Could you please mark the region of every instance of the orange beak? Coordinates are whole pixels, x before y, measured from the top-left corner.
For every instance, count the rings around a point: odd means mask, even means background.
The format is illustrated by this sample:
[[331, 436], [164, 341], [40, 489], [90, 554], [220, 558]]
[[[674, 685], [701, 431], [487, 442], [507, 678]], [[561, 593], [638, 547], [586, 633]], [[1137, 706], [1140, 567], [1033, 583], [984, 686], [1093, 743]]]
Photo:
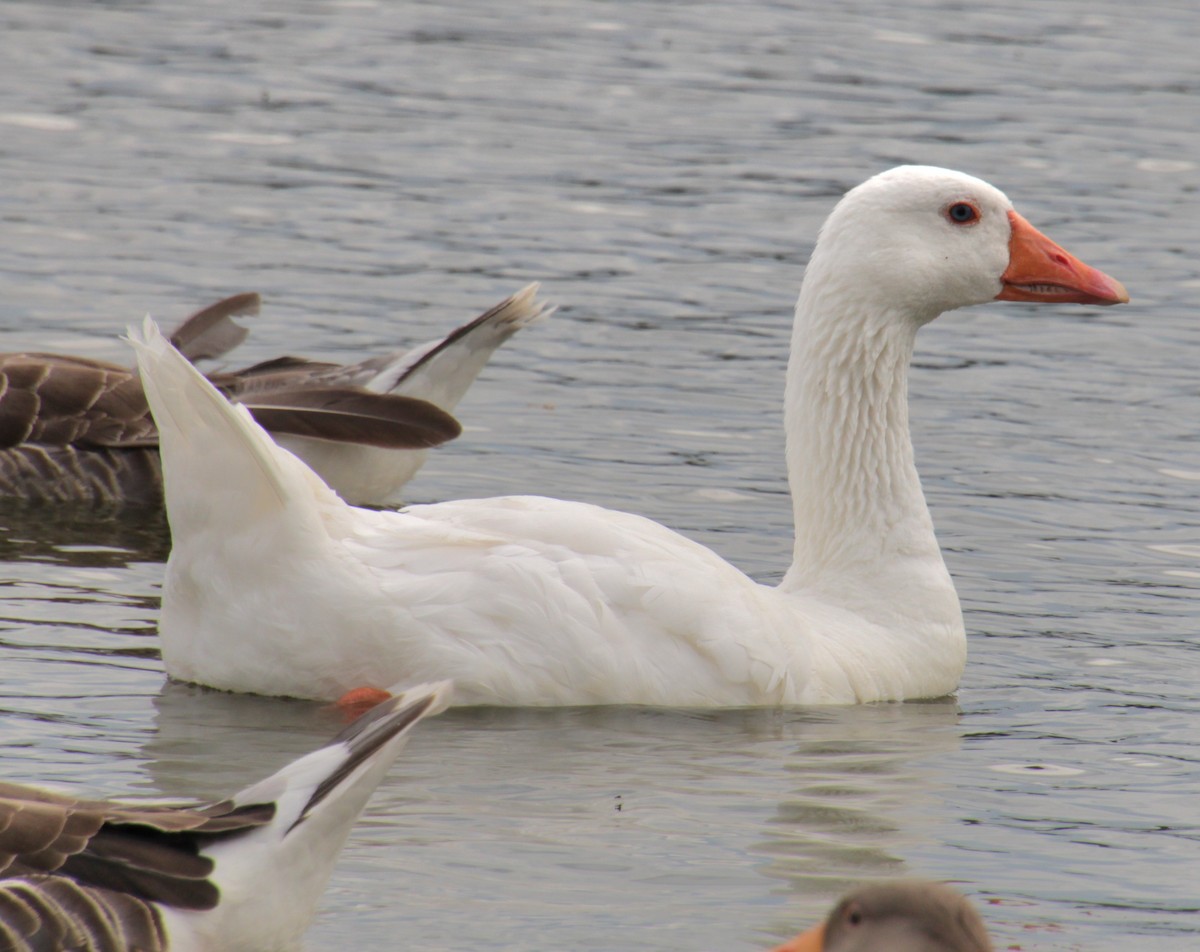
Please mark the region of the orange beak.
[[821, 924], [797, 936], [791, 940], [775, 948], [772, 952], [822, 952], [824, 945], [825, 925]]
[[1003, 288], [996, 300], [1109, 305], [1129, 302], [1129, 295], [1122, 284], [1104, 273], [1083, 263], [1041, 233], [1014, 211], [1008, 211], [1012, 231], [1009, 245], [1010, 257], [1009, 266], [1002, 276]]

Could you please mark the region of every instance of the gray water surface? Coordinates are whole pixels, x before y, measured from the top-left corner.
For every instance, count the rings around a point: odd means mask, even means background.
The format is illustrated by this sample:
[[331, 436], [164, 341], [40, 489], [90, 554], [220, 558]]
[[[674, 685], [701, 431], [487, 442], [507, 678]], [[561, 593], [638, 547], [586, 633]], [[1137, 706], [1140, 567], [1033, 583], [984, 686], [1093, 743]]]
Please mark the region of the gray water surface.
[[[792, 304], [818, 225], [844, 190], [894, 163], [919, 162], [962, 168], [1005, 188], [1026, 217], [1080, 257], [1126, 282], [1134, 303], [1110, 310], [1000, 304], [947, 315], [922, 333], [911, 387], [914, 437], [929, 502], [964, 605], [972, 656], [956, 700], [786, 712], [454, 711], [422, 727], [352, 837], [307, 942], [313, 948], [758, 950], [818, 916], [848, 883], [909, 873], [954, 881], [979, 901], [1001, 950], [1195, 949], [1200, 939], [1200, 707], [1196, 699], [1200, 605], [1200, 323], [1200, 82], [1195, 4], [1086, 2], [537, 3], [213, 3], [0, 3], [0, 350], [53, 350], [128, 360], [117, 334], [148, 311], [167, 323], [236, 290], [265, 295], [245, 361], [291, 352], [342, 360], [438, 335], [534, 279], [561, 310], [502, 350], [459, 410], [467, 432], [435, 456], [409, 488], [412, 501], [531, 491], [637, 511], [691, 534], [765, 582], [781, 577], [791, 553], [779, 414]], [[316, 745], [338, 725], [319, 705], [217, 694], [163, 682], [154, 633], [167, 534], [161, 518], [0, 507], [0, 775], [106, 795], [222, 795]]]

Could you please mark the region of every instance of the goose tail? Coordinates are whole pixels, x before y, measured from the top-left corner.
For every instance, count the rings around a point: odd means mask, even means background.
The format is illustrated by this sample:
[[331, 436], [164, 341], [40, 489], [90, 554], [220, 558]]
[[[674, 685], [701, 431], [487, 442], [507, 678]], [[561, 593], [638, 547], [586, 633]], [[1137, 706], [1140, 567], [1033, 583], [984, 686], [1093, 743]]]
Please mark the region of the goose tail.
[[549, 317], [557, 309], [538, 297], [541, 285], [535, 281], [466, 324], [459, 327], [442, 339], [428, 342], [405, 353], [400, 361], [391, 363], [366, 385], [370, 390], [395, 393], [426, 400], [448, 412], [453, 411], [496, 350], [520, 330]]
[[263, 808], [275, 811], [269, 823], [243, 837], [218, 838], [202, 851], [215, 864], [211, 879], [221, 895], [214, 909], [176, 914], [191, 920], [191, 927], [208, 939], [236, 937], [240, 948], [291, 948], [309, 924], [316, 904], [325, 888], [343, 844], [370, 797], [398, 755], [414, 726], [422, 719], [448, 707], [452, 687], [449, 681], [394, 690], [395, 696], [373, 707], [325, 745], [230, 798], [236, 813]]
[[157, 427], [169, 521], [177, 542], [193, 531], [237, 532], [285, 509], [293, 510], [290, 517], [306, 523], [302, 512], [343, 505], [336, 495], [303, 463], [277, 445], [245, 408], [232, 405], [162, 334], [149, 316], [140, 329], [130, 328], [127, 338], [136, 352], [142, 382]]
[[323, 746], [227, 800], [189, 807], [79, 800], [9, 784], [0, 798], [0, 855], [6, 875], [0, 885], [0, 948], [9, 952], [42, 952], [49, 949], [155, 952], [224, 949], [280, 949], [297, 947], [348, 833], [415, 726], [423, 718], [443, 710], [449, 702], [449, 681], [396, 690]]

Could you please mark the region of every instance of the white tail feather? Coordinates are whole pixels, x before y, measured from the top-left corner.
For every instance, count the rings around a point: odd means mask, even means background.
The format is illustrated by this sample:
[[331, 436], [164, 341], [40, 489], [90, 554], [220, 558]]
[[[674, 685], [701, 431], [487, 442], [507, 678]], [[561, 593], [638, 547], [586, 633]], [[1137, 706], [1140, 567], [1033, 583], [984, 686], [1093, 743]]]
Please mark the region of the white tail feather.
[[313, 502], [337, 508], [344, 504], [305, 464], [277, 445], [244, 408], [230, 404], [167, 340], [148, 316], [140, 331], [131, 326], [127, 338], [134, 347], [143, 384], [159, 433], [167, 506], [173, 530], [201, 527], [220, 532], [223, 525], [236, 529], [266, 513], [279, 511], [295, 500], [308, 500], [310, 512]]
[[199, 912], [165, 911], [173, 945], [208, 948], [292, 948], [307, 927], [350, 830], [419, 720], [447, 708], [452, 690], [450, 681], [413, 687], [373, 708], [322, 748], [299, 759], [232, 798], [239, 805], [275, 802], [277, 812], [269, 824], [247, 835], [210, 845], [203, 852], [216, 862], [212, 879], [220, 889], [220, 900], [214, 910]]
[[535, 281], [474, 320], [458, 328], [444, 338], [427, 342], [411, 349], [398, 360], [382, 369], [376, 377], [363, 383], [370, 389], [425, 399], [446, 410], [453, 411], [497, 349], [518, 331], [548, 318], [557, 309], [537, 298], [541, 285]]

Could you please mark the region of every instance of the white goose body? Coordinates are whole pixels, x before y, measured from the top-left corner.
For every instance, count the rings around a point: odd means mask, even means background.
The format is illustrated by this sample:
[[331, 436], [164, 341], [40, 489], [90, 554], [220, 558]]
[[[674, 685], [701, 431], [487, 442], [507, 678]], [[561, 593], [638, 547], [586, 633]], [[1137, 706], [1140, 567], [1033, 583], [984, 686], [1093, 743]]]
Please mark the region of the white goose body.
[[[940, 169], [905, 167], [878, 176], [846, 195], [823, 229], [797, 306], [785, 406], [788, 461], [797, 528], [793, 565], [778, 588], [760, 585], [704, 547], [647, 519], [583, 504], [527, 496], [450, 502], [393, 512], [369, 512], [346, 506], [294, 457], [279, 451], [246, 414], [229, 406], [149, 325], [135, 347], [160, 433], [173, 548], [167, 569], [160, 629], [168, 675], [236, 691], [332, 698], [354, 687], [453, 677], [457, 703], [528, 705], [627, 703], [672, 706], [723, 706], [844, 703], [940, 696], [955, 690], [966, 660], [966, 640], [957, 597], [940, 553], [913, 461], [907, 418], [907, 370], [917, 330], [944, 310], [997, 298], [1112, 303], [1128, 299], [1119, 284], [1065, 254], [1016, 215], [1004, 195], [978, 179]], [[973, 221], [952, 220], [960, 204], [974, 210]]]

